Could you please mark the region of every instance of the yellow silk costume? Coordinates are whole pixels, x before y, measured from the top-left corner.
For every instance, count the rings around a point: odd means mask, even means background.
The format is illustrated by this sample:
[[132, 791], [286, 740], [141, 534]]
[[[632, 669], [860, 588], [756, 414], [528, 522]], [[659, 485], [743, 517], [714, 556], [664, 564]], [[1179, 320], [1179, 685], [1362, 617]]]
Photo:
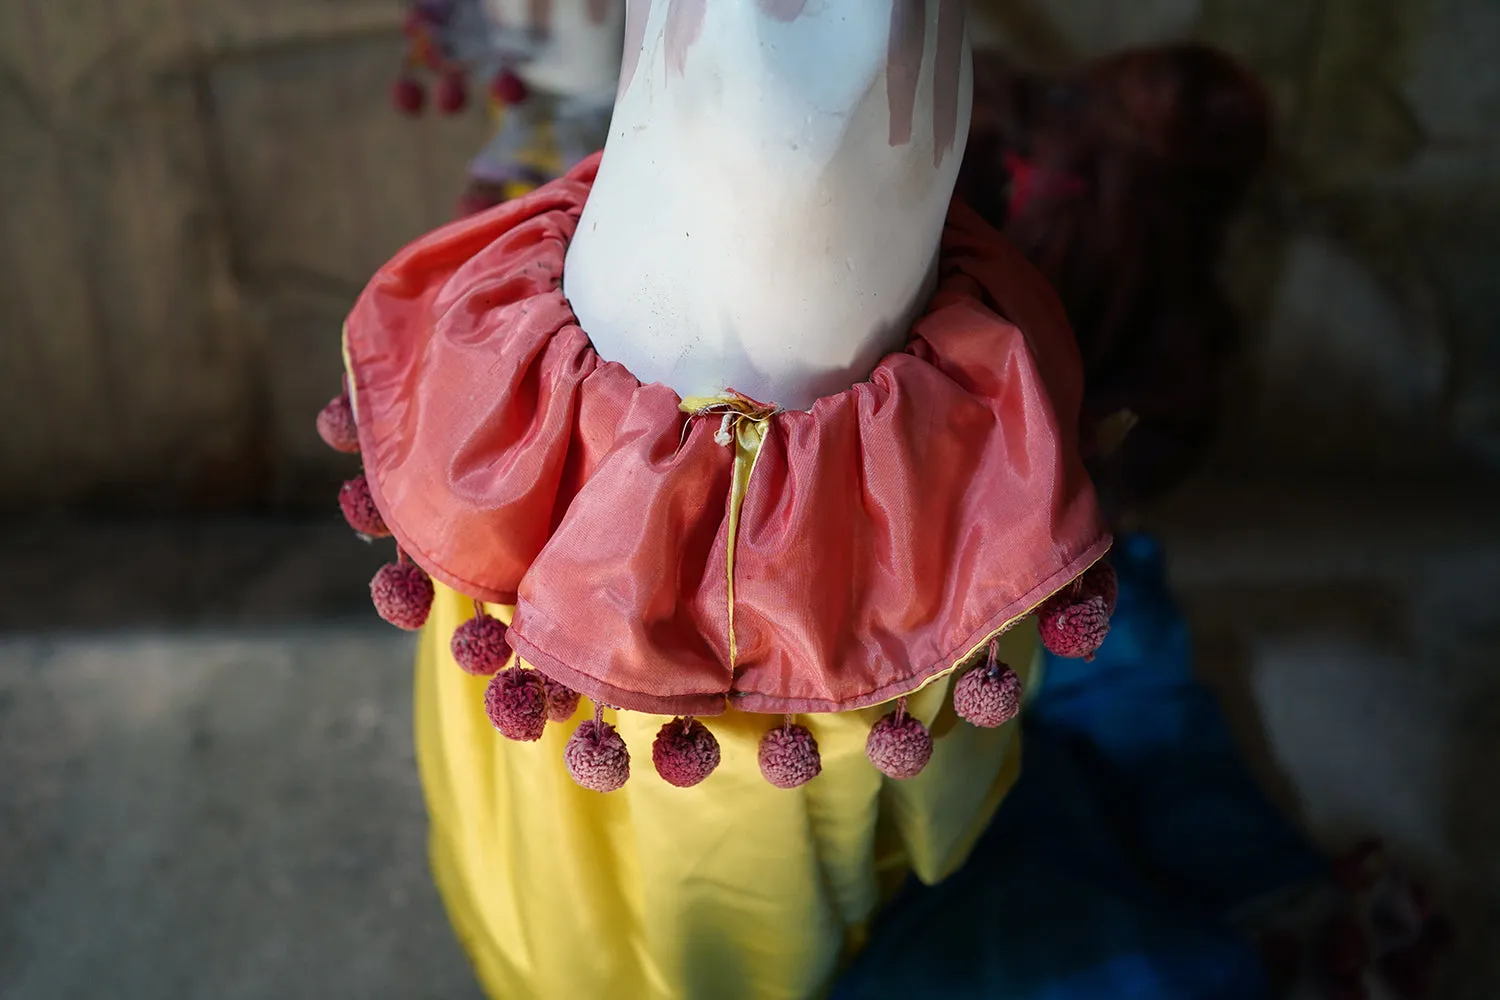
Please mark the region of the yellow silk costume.
[[[938, 288], [905, 349], [885, 357], [867, 380], [795, 414], [728, 399], [688, 400], [596, 356], [560, 290], [565, 252], [598, 165], [597, 157], [529, 196], [444, 228], [404, 249], [369, 284], [345, 326], [346, 392], [319, 417], [326, 439], [364, 464], [339, 497], [356, 530], [394, 538], [400, 554], [371, 580], [372, 601], [392, 624], [421, 630], [416, 680], [416, 747], [432, 823], [431, 855], [439, 888], [483, 985], [496, 1000], [602, 997], [630, 1000], [796, 1000], [825, 994], [884, 904], [909, 874], [932, 884], [959, 868], [1020, 771], [1015, 696], [1038, 668], [1037, 610], [1054, 597], [1106, 607], [1081, 581], [1110, 543], [1075, 445], [1081, 371], [1059, 304], [1024, 261], [959, 204], [949, 213]], [[692, 716], [718, 746], [716, 770], [691, 788], [669, 784], [652, 742], [674, 716]], [[483, 661], [455, 662], [450, 643], [476, 631], [475, 599], [511, 627]], [[996, 657], [965, 691], [991, 684], [989, 709], [969, 699], [960, 725], [952, 700], [958, 671], [984, 662], [993, 635]], [[920, 756], [878, 761], [877, 730], [910, 723]], [[547, 719], [547, 682], [588, 698], [571, 720]], [[793, 769], [763, 752], [773, 729], [800, 742]], [[525, 666], [488, 676], [509, 650], [519, 650]], [[580, 725], [601, 703], [612, 727]]]
[[[562, 750], [575, 724], [552, 724], [537, 743], [515, 743], [496, 734], [484, 711], [485, 678], [470, 676], [455, 664], [447, 646], [454, 629], [472, 615], [472, 601], [441, 585], [420, 641], [416, 677], [416, 750], [432, 822], [430, 852], [437, 882], [455, 928], [488, 994], [498, 1000], [541, 998], [774, 1000], [820, 996], [829, 987], [843, 960], [860, 946], [867, 923], [909, 872], [931, 884], [959, 867], [1019, 772], [1019, 737], [1016, 722], [991, 730], [956, 723], [950, 694], [954, 673], [939, 676], [909, 698], [907, 709], [930, 727], [936, 740], [931, 762], [919, 776], [902, 782], [883, 777], [864, 755], [869, 728], [889, 707], [796, 717], [816, 736], [824, 767], [821, 776], [794, 791], [774, 788], [758, 772], [756, 744], [781, 717], [733, 712], [712, 719], [723, 760], [711, 779], [687, 790], [670, 786], [649, 767], [652, 739], [667, 717], [632, 712], [608, 713], [630, 748], [634, 776], [620, 791], [603, 796], [577, 786], [564, 767]], [[1001, 637], [1001, 655], [1028, 681], [1039, 659], [1035, 628], [1030, 618]], [[489, 605], [489, 612], [508, 621], [511, 608]]]

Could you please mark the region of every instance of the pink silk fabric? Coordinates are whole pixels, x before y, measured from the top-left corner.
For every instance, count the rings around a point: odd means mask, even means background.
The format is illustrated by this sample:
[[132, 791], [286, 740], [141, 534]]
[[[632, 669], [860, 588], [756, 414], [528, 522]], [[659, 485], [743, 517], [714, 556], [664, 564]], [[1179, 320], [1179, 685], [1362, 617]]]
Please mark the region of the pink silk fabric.
[[599, 359], [561, 292], [564, 256], [597, 169], [597, 155], [533, 194], [440, 229], [407, 247], [377, 273], [354, 307], [346, 326], [346, 355], [364, 461], [376, 504], [404, 551], [435, 578], [481, 601], [516, 605], [511, 642], [528, 663], [585, 695], [620, 708], [660, 714], [827, 712], [871, 706], [904, 693], [944, 671], [1075, 578], [1106, 551], [1110, 541], [1077, 449], [1081, 378], [1077, 349], [1058, 300], [1037, 271], [964, 205], [953, 204], [942, 243], [939, 287], [904, 351], [884, 358], [866, 380], [803, 411], [771, 415], [744, 499], [734, 549], [735, 663], [730, 662], [727, 569], [733, 447], [715, 442], [720, 416], [688, 417], [671, 388], [640, 384], [622, 365]]

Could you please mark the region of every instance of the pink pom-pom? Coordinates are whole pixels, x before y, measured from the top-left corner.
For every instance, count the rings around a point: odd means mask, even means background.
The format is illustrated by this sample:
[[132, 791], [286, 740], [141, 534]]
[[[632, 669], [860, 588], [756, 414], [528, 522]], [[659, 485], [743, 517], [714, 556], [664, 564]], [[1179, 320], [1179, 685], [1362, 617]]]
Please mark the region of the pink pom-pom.
[[816, 740], [807, 728], [789, 723], [766, 732], [759, 745], [758, 760], [760, 769], [766, 780], [778, 788], [791, 789], [806, 783], [821, 773], [821, 759]]
[[357, 430], [351, 402], [347, 393], [342, 393], [327, 404], [319, 413], [316, 420], [317, 431], [322, 439], [330, 448], [343, 453], [354, 454], [360, 451]]
[[1097, 595], [1067, 595], [1052, 598], [1038, 610], [1038, 628], [1043, 645], [1051, 652], [1061, 657], [1091, 659], [1103, 643], [1109, 629], [1109, 615], [1104, 597]]
[[1109, 563], [1101, 560], [1092, 565], [1080, 580], [1081, 593], [1086, 596], [1099, 596], [1104, 600], [1107, 614], [1113, 615], [1117, 605], [1118, 595], [1118, 575]]
[[990, 662], [963, 675], [954, 686], [953, 702], [956, 713], [967, 722], [982, 728], [994, 728], [1003, 725], [1016, 717], [1020, 709], [1023, 691], [1023, 684], [1018, 674], [1008, 666], [1000, 662], [992, 655]]
[[379, 615], [388, 622], [400, 628], [411, 631], [420, 629], [428, 617], [434, 598], [434, 588], [428, 575], [415, 564], [404, 560], [382, 566], [373, 578], [370, 585], [372, 600]]
[[395, 108], [410, 116], [420, 115], [425, 103], [426, 96], [425, 89], [420, 81], [410, 76], [401, 76], [392, 85], [391, 98]]
[[494, 727], [508, 739], [530, 742], [540, 739], [545, 729], [548, 705], [542, 675], [533, 669], [520, 667], [498, 672], [492, 679], [486, 690], [485, 703], [488, 716]]
[[721, 752], [717, 739], [705, 725], [692, 718], [677, 718], [663, 725], [655, 738], [652, 755], [655, 768], [662, 778], [672, 785], [682, 788], [692, 787], [705, 779], [720, 764]]
[[552, 722], [568, 722], [576, 712], [580, 699], [579, 693], [558, 682], [543, 676], [548, 706], [548, 717]]
[[338, 497], [341, 510], [348, 524], [360, 535], [368, 539], [390, 536], [390, 532], [374, 502], [366, 475], [361, 474], [353, 479], [346, 481], [341, 488]]
[[503, 668], [510, 657], [511, 651], [507, 641], [507, 627], [502, 621], [480, 611], [475, 616], [458, 627], [453, 634], [450, 644], [450, 650], [455, 660], [464, 671], [472, 675], [485, 676], [493, 675]]
[[873, 764], [885, 775], [894, 779], [903, 780], [914, 777], [925, 768], [933, 752], [932, 738], [926, 727], [917, 719], [907, 713], [903, 702], [896, 711], [883, 717], [873, 725], [867, 739], [866, 754]]
[[573, 779], [582, 787], [599, 792], [611, 792], [623, 786], [629, 778], [630, 755], [626, 745], [613, 726], [606, 723], [597, 717], [583, 722], [575, 731], [564, 750], [564, 761]]

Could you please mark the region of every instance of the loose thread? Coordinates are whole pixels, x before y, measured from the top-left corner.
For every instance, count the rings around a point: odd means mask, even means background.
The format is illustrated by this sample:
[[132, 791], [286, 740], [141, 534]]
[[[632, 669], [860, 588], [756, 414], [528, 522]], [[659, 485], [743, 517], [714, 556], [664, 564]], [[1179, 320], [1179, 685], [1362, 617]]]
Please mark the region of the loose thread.
[[488, 615], [483, 602], [476, 598], [475, 597], [472, 601], [476, 617], [487, 617]]

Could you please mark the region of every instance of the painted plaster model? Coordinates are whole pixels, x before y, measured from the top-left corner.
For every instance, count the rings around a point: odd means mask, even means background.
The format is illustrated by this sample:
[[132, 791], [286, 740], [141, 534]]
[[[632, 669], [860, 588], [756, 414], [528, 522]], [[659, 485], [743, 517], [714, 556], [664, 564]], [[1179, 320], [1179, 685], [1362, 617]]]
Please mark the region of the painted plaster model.
[[378, 612], [398, 627], [418, 629], [417, 731], [439, 885], [486, 986], [495, 996], [777, 997], [820, 993], [901, 877], [937, 881], [958, 866], [1017, 774], [1015, 715], [1043, 637], [1063, 654], [1088, 657], [1104, 638], [1113, 586], [1101, 559], [1111, 542], [1076, 445], [1082, 389], [1078, 353], [1057, 298], [1018, 253], [951, 195], [970, 111], [970, 59], [962, 0], [636, 0], [627, 10], [616, 114], [605, 151], [531, 194], [440, 229], [405, 248], [375, 275], [345, 323], [346, 388], [318, 420], [332, 446], [358, 452], [365, 471], [345, 492], [356, 531], [393, 538], [398, 554], [371, 585]]

